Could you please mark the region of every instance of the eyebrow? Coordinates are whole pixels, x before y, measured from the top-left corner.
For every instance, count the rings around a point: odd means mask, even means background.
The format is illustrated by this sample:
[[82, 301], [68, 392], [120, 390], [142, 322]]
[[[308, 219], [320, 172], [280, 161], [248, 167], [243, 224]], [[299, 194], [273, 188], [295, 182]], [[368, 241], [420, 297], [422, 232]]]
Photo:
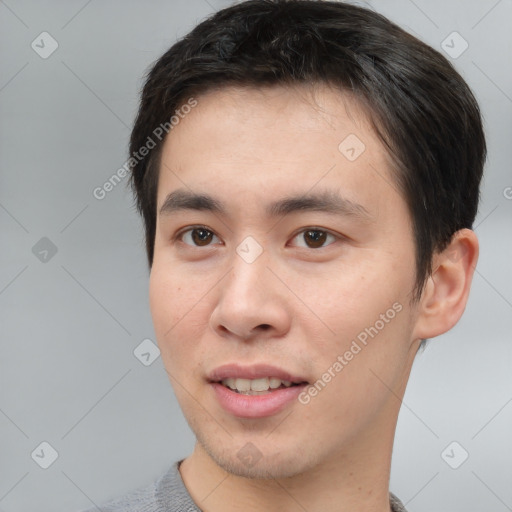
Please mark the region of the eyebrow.
[[[303, 211], [318, 211], [352, 217], [368, 221], [373, 218], [369, 211], [362, 205], [336, 194], [332, 189], [318, 193], [308, 193], [284, 198], [275, 202], [268, 204], [265, 209], [266, 215], [270, 217], [276, 217]], [[170, 215], [178, 211], [189, 210], [208, 211], [225, 216], [227, 212], [226, 208], [221, 201], [210, 195], [192, 192], [182, 189], [178, 189], [168, 194], [159, 210], [159, 215]]]

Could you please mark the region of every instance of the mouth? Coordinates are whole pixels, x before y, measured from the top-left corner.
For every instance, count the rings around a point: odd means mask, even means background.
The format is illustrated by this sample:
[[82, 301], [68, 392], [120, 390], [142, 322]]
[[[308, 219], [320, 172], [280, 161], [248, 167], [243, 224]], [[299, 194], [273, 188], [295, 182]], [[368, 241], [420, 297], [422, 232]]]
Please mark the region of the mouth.
[[277, 367], [265, 364], [249, 366], [241, 366], [237, 364], [230, 364], [218, 368], [208, 375], [208, 381], [218, 402], [226, 412], [241, 418], [260, 418], [274, 415], [287, 407], [291, 407], [304, 387], [310, 384], [307, 380]]
[[220, 384], [236, 393], [251, 396], [265, 395], [281, 389], [284, 389], [296, 386], [306, 385], [307, 381], [299, 382], [294, 382], [287, 380], [283, 380], [277, 377], [266, 377], [254, 379], [238, 378], [229, 377], [218, 382]]

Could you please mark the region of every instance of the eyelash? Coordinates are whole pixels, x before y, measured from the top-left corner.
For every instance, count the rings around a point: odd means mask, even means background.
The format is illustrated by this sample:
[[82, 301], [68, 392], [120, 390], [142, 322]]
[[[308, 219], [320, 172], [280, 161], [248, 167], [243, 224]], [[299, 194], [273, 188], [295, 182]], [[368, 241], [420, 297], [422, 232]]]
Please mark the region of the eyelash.
[[[309, 232], [318, 232], [326, 234], [327, 237], [331, 237], [335, 240], [326, 245], [319, 247], [311, 248], [313, 247], [302, 247], [302, 248], [318, 250], [327, 247], [333, 243], [343, 238], [341, 235], [337, 235], [333, 233], [328, 230], [317, 227], [311, 226], [303, 229], [297, 232], [293, 235], [292, 240], [296, 238], [300, 235]], [[194, 248], [209, 247], [212, 245], [210, 244], [204, 246], [200, 246], [193, 244], [188, 244], [182, 240], [183, 236], [196, 230], [204, 230], [210, 233], [214, 236], [217, 236], [214, 231], [206, 226], [202, 225], [188, 227], [188, 228], [177, 233], [174, 238], [174, 241], [181, 241], [187, 245]]]

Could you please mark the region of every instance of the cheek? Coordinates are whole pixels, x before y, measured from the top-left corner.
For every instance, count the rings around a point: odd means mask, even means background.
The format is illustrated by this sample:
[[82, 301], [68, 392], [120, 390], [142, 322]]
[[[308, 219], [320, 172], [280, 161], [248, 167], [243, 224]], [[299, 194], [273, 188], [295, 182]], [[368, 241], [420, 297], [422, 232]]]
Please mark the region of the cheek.
[[186, 312], [190, 311], [192, 300], [190, 287], [186, 286], [185, 279], [178, 273], [168, 271], [161, 268], [158, 263], [154, 263], [151, 272], [149, 283], [149, 296], [150, 308], [154, 327], [157, 339], [163, 356], [170, 350], [177, 331], [185, 324]]
[[149, 298], [151, 314], [155, 332], [164, 364], [169, 371], [187, 367], [180, 363], [188, 358], [190, 367], [190, 361], [197, 361], [194, 351], [199, 350], [199, 344], [194, 344], [192, 340], [200, 340], [208, 326], [208, 312], [210, 307], [205, 292], [204, 282], [189, 275], [185, 271], [173, 272], [155, 261], [152, 268], [149, 283]]
[[172, 264], [168, 265], [155, 261], [152, 268], [149, 283], [149, 295], [150, 307], [156, 329], [161, 332], [165, 329], [165, 332], [177, 324], [184, 318], [201, 302], [201, 298], [204, 293], [204, 287], [198, 279], [194, 279], [194, 274], [177, 268], [177, 266]]
[[[407, 365], [410, 310], [404, 304], [396, 302], [389, 304], [386, 298], [378, 302], [362, 303], [356, 312], [339, 311], [331, 316], [331, 325], [337, 334], [317, 339], [318, 344], [309, 344], [308, 356], [315, 361], [316, 374], [314, 386], [303, 395], [304, 412], [311, 421], [319, 424], [319, 439], [331, 439], [338, 434], [340, 428], [346, 428], [347, 435], [355, 435], [357, 431], [368, 428], [373, 424], [377, 424], [379, 415], [386, 414], [386, 403], [394, 409], [401, 402], [396, 398], [401, 395], [401, 389], [405, 381], [403, 372]], [[389, 323], [380, 319], [380, 314], [384, 314]]]
[[403, 276], [396, 274], [389, 264], [387, 269], [381, 270], [375, 261], [361, 258], [361, 261], [348, 263], [344, 260], [341, 264], [331, 265], [325, 272], [317, 273], [306, 272], [289, 278], [294, 282], [294, 290], [299, 298], [304, 298], [304, 303], [308, 305], [317, 320], [321, 320], [335, 332], [339, 330], [341, 326], [349, 327], [367, 323], [373, 319], [375, 312], [385, 306], [384, 311], [377, 311], [382, 313], [398, 299], [404, 284]]
[[[414, 282], [414, 267], [409, 268], [394, 263], [395, 259], [404, 262], [398, 258], [391, 258], [381, 254], [373, 260], [368, 259], [361, 263], [333, 267], [328, 275], [305, 278], [296, 281], [299, 286], [297, 295], [307, 298], [311, 313], [303, 317], [304, 322], [303, 326], [308, 332], [307, 338], [315, 341], [309, 345], [309, 350], [315, 351], [315, 360], [321, 361], [326, 370], [339, 356], [351, 349], [355, 340], [362, 348], [353, 358], [363, 362], [374, 358], [380, 360], [405, 349], [409, 313], [407, 311], [410, 298], [408, 293]], [[357, 345], [351, 350], [358, 351]]]
[[151, 272], [149, 282], [149, 298], [150, 308], [154, 326], [157, 336], [160, 340], [163, 334], [173, 326], [179, 319], [179, 314], [177, 307], [181, 293], [183, 288], [183, 284], [178, 282], [175, 276], [168, 272], [162, 272], [158, 265], [154, 262]]

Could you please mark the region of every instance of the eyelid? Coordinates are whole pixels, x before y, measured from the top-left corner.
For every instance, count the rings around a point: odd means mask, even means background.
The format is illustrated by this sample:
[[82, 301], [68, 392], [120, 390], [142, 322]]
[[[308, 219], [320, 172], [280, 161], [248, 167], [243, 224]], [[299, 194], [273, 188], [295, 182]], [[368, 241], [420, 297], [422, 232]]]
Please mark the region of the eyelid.
[[199, 225], [188, 225], [178, 230], [174, 236], [176, 238], [180, 237], [181, 236], [185, 233], [192, 230], [197, 229], [204, 229], [210, 231], [213, 233], [215, 232], [212, 229], [205, 225], [197, 224]]

